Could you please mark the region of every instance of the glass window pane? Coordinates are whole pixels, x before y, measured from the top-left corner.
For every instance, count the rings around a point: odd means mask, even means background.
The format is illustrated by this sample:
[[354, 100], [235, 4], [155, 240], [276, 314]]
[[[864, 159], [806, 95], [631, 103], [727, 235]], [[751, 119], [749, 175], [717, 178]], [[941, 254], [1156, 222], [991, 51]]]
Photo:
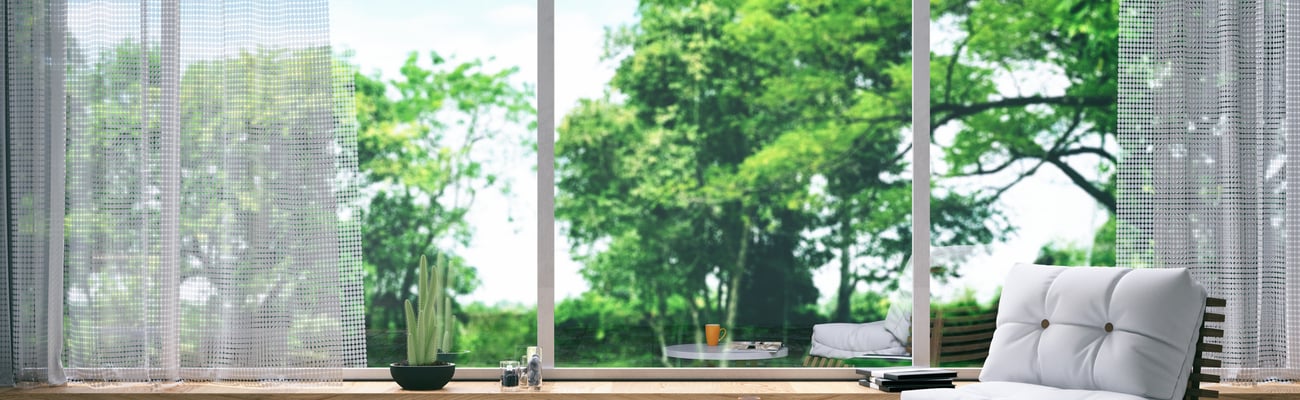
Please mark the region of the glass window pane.
[[932, 189], [931, 194], [932, 264], [931, 303], [935, 326], [945, 326], [931, 336], [959, 339], [943, 340], [932, 360], [946, 367], [981, 366], [992, 329], [991, 316], [1009, 269], [1018, 262], [1071, 266], [1114, 266], [1114, 237], [1117, 67], [1117, 2], [1084, 2], [983, 0], [937, 3], [932, 10]]
[[501, 360], [521, 358], [526, 346], [536, 345], [536, 95], [536, 1], [525, 0], [438, 2], [334, 0], [330, 1], [334, 46], [348, 50], [340, 58], [355, 69], [360, 170], [366, 176], [360, 184], [369, 366], [381, 366], [407, 359], [403, 300], [414, 300], [415, 270], [420, 255], [447, 255], [455, 273], [450, 289], [454, 296], [455, 329], [450, 350], [460, 352], [459, 367], [496, 367]]
[[[557, 261], [556, 362], [560, 367], [675, 367], [720, 366], [801, 367], [811, 353], [839, 360], [867, 354], [896, 356], [857, 360], [863, 364], [909, 363], [907, 308], [896, 309], [892, 327], [886, 329], [891, 304], [911, 305], [897, 289], [911, 250], [910, 99], [910, 3], [901, 2], [819, 1], [655, 1], [561, 0], [556, 2], [557, 92]], [[709, 342], [707, 323], [727, 329], [721, 349], [750, 342], [781, 342], [779, 350], [730, 351], [724, 358]], [[838, 350], [811, 349], [816, 329], [820, 343]]]

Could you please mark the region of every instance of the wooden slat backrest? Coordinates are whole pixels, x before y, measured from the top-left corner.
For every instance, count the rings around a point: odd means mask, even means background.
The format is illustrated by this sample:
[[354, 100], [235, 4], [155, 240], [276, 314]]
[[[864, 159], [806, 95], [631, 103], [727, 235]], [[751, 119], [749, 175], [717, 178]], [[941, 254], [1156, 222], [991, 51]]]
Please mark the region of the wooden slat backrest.
[[803, 367], [844, 367], [849, 366], [841, 360], [809, 355], [804, 358]]
[[959, 362], [975, 362], [987, 358], [992, 336], [996, 328], [997, 310], [998, 306], [995, 302], [988, 310], [977, 307], [964, 307], [945, 309], [936, 309], [931, 319], [931, 366], [938, 366]]
[[1218, 398], [1218, 391], [1200, 388], [1201, 383], [1215, 383], [1220, 382], [1220, 376], [1202, 373], [1202, 368], [1212, 368], [1221, 366], [1221, 361], [1207, 357], [1206, 352], [1222, 352], [1222, 345], [1208, 343], [1206, 338], [1222, 338], [1224, 333], [1222, 329], [1209, 328], [1205, 327], [1205, 322], [1224, 322], [1224, 314], [1211, 312], [1212, 309], [1223, 309], [1226, 305], [1226, 300], [1212, 297], [1206, 299], [1206, 310], [1199, 336], [1198, 345], [1187, 385], [1187, 389], [1184, 400], [1197, 400], [1205, 398]]
[[[997, 303], [987, 310], [976, 306], [968, 306], [934, 310], [931, 321], [931, 365], [937, 366], [945, 363], [978, 361], [987, 358], [993, 332], [996, 328]], [[849, 365], [840, 360], [808, 355], [803, 359], [803, 367], [844, 367]], [[911, 352], [910, 337], [906, 351]]]

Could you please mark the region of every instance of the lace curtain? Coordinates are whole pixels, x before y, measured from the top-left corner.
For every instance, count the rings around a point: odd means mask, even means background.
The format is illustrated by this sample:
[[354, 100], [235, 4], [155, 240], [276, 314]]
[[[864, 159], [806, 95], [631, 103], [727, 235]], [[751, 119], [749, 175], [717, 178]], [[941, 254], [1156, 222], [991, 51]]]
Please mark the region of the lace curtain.
[[354, 214], [357, 174], [351, 73], [335, 61], [329, 44], [327, 0], [7, 0], [6, 165], [10, 258], [6, 300], [12, 345], [0, 377], [18, 381], [150, 382], [188, 380], [322, 381], [340, 380], [341, 367], [365, 367], [359, 233]]
[[1222, 373], [1227, 381], [1252, 382], [1300, 377], [1300, 195], [1289, 194], [1287, 177], [1300, 177], [1300, 39], [1300, 1], [1223, 1], [1127, 0], [1121, 3], [1120, 102], [1119, 137], [1125, 156], [1118, 169], [1118, 264], [1133, 267], [1187, 267], [1212, 295], [1228, 300], [1225, 330]]

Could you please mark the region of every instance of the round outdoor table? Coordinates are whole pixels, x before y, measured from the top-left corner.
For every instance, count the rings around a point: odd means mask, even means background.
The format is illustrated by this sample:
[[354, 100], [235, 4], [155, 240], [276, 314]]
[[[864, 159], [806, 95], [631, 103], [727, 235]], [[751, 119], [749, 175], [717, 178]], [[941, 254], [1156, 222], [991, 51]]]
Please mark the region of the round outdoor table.
[[664, 351], [667, 357], [698, 360], [734, 361], [764, 360], [787, 357], [789, 348], [783, 346], [779, 350], [773, 351], [754, 349], [734, 350], [723, 344], [716, 346], [711, 346], [701, 343], [690, 343], [665, 346]]

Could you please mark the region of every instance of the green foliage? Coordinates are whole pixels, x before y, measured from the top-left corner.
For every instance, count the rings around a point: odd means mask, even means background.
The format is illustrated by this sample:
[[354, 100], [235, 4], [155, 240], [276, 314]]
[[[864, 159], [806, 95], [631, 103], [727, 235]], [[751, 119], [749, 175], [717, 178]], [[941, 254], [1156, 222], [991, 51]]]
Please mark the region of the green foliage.
[[475, 302], [465, 306], [461, 311], [465, 317], [462, 333], [459, 339], [461, 348], [473, 350], [468, 353], [461, 354], [457, 365], [470, 366], [495, 367], [500, 360], [518, 359], [525, 351], [525, 346], [536, 343], [537, 339], [537, 317], [536, 308], [509, 304], [487, 305]]
[[1034, 261], [1035, 264], [1069, 266], [1089, 266], [1089, 249], [1070, 243], [1049, 242], [1041, 247], [1038, 255]]
[[[645, 366], [674, 364], [659, 353], [662, 345], [703, 340], [700, 325], [723, 322], [737, 339], [783, 340], [794, 347], [805, 345], [813, 322], [878, 320], [885, 312], [884, 293], [896, 289], [911, 252], [910, 111], [910, 6], [893, 0], [642, 0], [636, 23], [607, 30], [606, 59], [619, 63], [605, 96], [582, 100], [560, 123], [556, 151], [556, 214], [592, 291], [557, 306], [557, 359], [575, 366]], [[943, 143], [931, 200], [932, 245], [990, 244], [1014, 232], [998, 205], [1000, 196], [1025, 178], [1052, 168], [1113, 212], [1117, 1], [938, 0], [933, 4], [937, 18], [954, 21], [960, 33], [952, 48], [933, 57], [933, 128], [955, 127], [950, 143]], [[509, 84], [515, 70], [485, 71], [477, 61], [454, 65], [432, 52], [428, 68], [413, 53], [396, 81], [357, 75], [359, 157], [370, 202], [363, 214], [370, 328], [393, 329], [395, 305], [414, 283], [394, 255], [423, 253], [453, 254], [474, 235], [463, 219], [477, 190], [509, 190], [478, 154], [483, 140], [498, 139], [531, 150], [531, 140], [487, 125], [491, 115], [532, 127], [531, 87]], [[531, 343], [535, 310], [474, 304], [457, 311], [466, 328], [462, 341], [476, 350], [475, 359], [485, 363], [514, 357], [515, 347]], [[1001, 94], [996, 80], [1034, 65], [1062, 70], [1069, 82], [1060, 96], [1018, 96]], [[1113, 259], [1114, 218], [1099, 230], [1091, 257], [1094, 264]], [[820, 268], [833, 268], [840, 281], [822, 306], [811, 276]], [[1014, 179], [995, 187], [965, 185], [959, 179], [1010, 173]], [[455, 293], [475, 290], [474, 268], [464, 266]], [[1043, 254], [1063, 260], [1080, 254], [1053, 244]], [[937, 267], [939, 278], [979, 272]]]
[[[481, 190], [496, 190], [510, 195], [510, 182], [501, 178], [501, 167], [510, 161], [527, 157], [535, 147], [532, 131], [535, 127], [532, 85], [515, 83], [518, 68], [487, 70], [480, 59], [457, 63], [431, 51], [426, 59], [412, 51], [403, 64], [398, 79], [384, 79], [377, 75], [355, 74], [358, 163], [363, 176], [362, 191], [368, 198], [361, 208], [363, 260], [370, 365], [383, 365], [402, 349], [396, 332], [402, 325], [403, 301], [418, 283], [415, 270], [405, 267], [407, 255], [435, 253], [447, 258], [450, 267], [449, 296], [469, 294], [480, 285], [475, 267], [455, 253], [473, 240], [474, 230], [465, 219]], [[464, 328], [462, 346], [491, 345], [478, 339], [474, 317], [452, 300], [449, 309]], [[464, 348], [476, 350], [470, 357], [493, 353], [493, 349]], [[514, 311], [502, 310], [500, 315], [513, 315]], [[491, 315], [479, 308], [478, 316]]]
[[[857, 291], [852, 293], [852, 297], [849, 302], [851, 308], [848, 321], [877, 321], [884, 320], [888, 312], [891, 305], [891, 300], [888, 292], [872, 291]], [[835, 311], [835, 301], [824, 305], [820, 311], [820, 315], [833, 315]]]
[[596, 289], [582, 294], [580, 298], [563, 300], [556, 306], [556, 344], [559, 352], [555, 359], [568, 367], [625, 367], [670, 366], [670, 361], [661, 355], [661, 346], [679, 343], [671, 340], [689, 337], [688, 327], [645, 319], [640, 311], [642, 305], [627, 303], [623, 295], [605, 295]]
[[[997, 195], [1046, 167], [1057, 170], [1113, 214], [1116, 208], [1113, 174], [1116, 157], [1118, 62], [1118, 0], [944, 0], [933, 5], [937, 19], [954, 21], [961, 29], [960, 36], [951, 49], [952, 56], [935, 57], [932, 77], [934, 130], [952, 123], [958, 130], [951, 143], [941, 143], [943, 159], [948, 165], [945, 177], [985, 176], [1002, 173], [1017, 176], [1004, 186], [992, 188]], [[1028, 77], [1042, 72], [1027, 72], [1031, 67], [1038, 71], [1060, 70], [1068, 83], [1062, 95], [997, 95], [993, 82], [999, 75]], [[1095, 172], [1090, 165], [1101, 166]]]
[[1071, 243], [1049, 242], [1043, 246], [1034, 262], [1038, 264], [1068, 266], [1116, 266], [1115, 249], [1115, 217], [1112, 213], [1106, 223], [1098, 229], [1090, 246], [1086, 247]]
[[1117, 266], [1116, 255], [1116, 218], [1114, 214], [1111, 214], [1105, 224], [1099, 228], [1094, 238], [1092, 246], [1091, 265], [1102, 266]]
[[[951, 48], [935, 49], [952, 54], [934, 58], [931, 99], [935, 130], [947, 126], [957, 130], [950, 142], [939, 143], [947, 170], [940, 171], [946, 181], [961, 182], [963, 178], [976, 178], [976, 192], [992, 193], [996, 198], [1028, 177], [1050, 170], [1060, 173], [1109, 212], [1109, 221], [1098, 230], [1091, 244], [1052, 242], [1042, 248], [1036, 262], [1061, 265], [1115, 265], [1114, 240], [1115, 185], [1118, 69], [1118, 0], [943, 0], [933, 5], [937, 19], [955, 24], [961, 30]], [[1065, 76], [1064, 92], [1050, 95], [998, 94], [995, 83], [999, 76], [1009, 76], [1018, 81], [1035, 81], [1034, 76], [1053, 69]]]
[[976, 295], [976, 291], [972, 289], [968, 288], [955, 297], [950, 299], [936, 301], [932, 299], [931, 306], [932, 313], [939, 310], [943, 311], [945, 316], [953, 317], [980, 314], [993, 311], [1000, 300], [1000, 290], [987, 302], [981, 302]]
[[[666, 342], [674, 325], [698, 326], [707, 321], [727, 324], [739, 332], [786, 337], [797, 328], [828, 318], [817, 313], [818, 290], [812, 284], [812, 272], [819, 268], [837, 268], [840, 279], [830, 320], [850, 320], [852, 295], [863, 287], [892, 288], [911, 253], [911, 188], [908, 170], [910, 103], [909, 6], [892, 1], [750, 1], [643, 2], [638, 24], [609, 31], [605, 50], [619, 63], [607, 97], [582, 101], [562, 122], [556, 147], [558, 185], [557, 218], [564, 221], [589, 285], [636, 312], [657, 341]], [[935, 244], [971, 244], [1000, 240], [1009, 231], [985, 195], [942, 193], [935, 198]]]
[[[140, 309], [162, 289], [117, 277], [177, 270], [179, 282], [203, 289], [206, 295], [182, 296], [182, 332], [199, 332], [230, 320], [220, 315], [283, 315], [286, 302], [338, 304], [340, 292], [318, 290], [319, 272], [346, 261], [324, 255], [266, 227], [291, 226], [310, 233], [356, 223], [345, 215], [352, 204], [306, 204], [282, 199], [301, 198], [302, 192], [341, 190], [333, 178], [308, 179], [316, 173], [295, 173], [332, 167], [342, 137], [334, 120], [319, 117], [332, 92], [320, 74], [328, 74], [331, 56], [327, 48], [253, 49], [222, 58], [190, 60], [180, 65], [178, 88], [166, 82], [161, 47], [126, 39], [98, 51], [86, 51], [71, 37], [68, 42], [66, 78], [68, 187], [82, 189], [69, 191], [65, 233], [68, 244], [94, 251], [68, 253], [66, 283], [70, 293], [82, 293], [81, 300], [69, 301], [68, 337], [91, 338], [84, 346], [122, 346], [115, 341], [132, 340], [133, 330], [113, 335], [95, 335], [103, 327], [137, 326], [142, 316], [107, 310]], [[178, 231], [168, 233], [179, 247], [179, 265], [167, 265], [162, 239], [138, 240], [138, 236], [117, 234], [124, 229], [157, 229], [164, 212], [163, 193], [169, 176], [177, 179]], [[282, 332], [283, 345], [301, 350], [326, 326], [339, 324], [320, 314], [292, 314], [293, 327]], [[202, 359], [204, 350], [219, 345], [193, 335], [182, 335], [178, 357], [187, 362]], [[46, 230], [45, 224], [18, 219], [15, 234], [22, 235]], [[163, 150], [171, 139], [179, 140], [175, 170]], [[15, 205], [20, 209], [42, 205], [24, 197]], [[307, 360], [326, 355], [293, 350]], [[275, 96], [267, 95], [266, 88], [276, 88]]]
[[399, 79], [385, 80], [378, 76], [355, 75], [358, 134], [358, 163], [364, 178], [362, 193], [370, 195], [361, 212], [368, 328], [374, 330], [398, 330], [403, 300], [416, 284], [414, 270], [404, 267], [406, 255], [435, 253], [447, 256], [456, 277], [450, 284], [455, 295], [474, 291], [478, 283], [475, 267], [454, 253], [469, 244], [475, 230], [464, 220], [479, 191], [495, 189], [508, 193], [511, 185], [501, 178], [498, 165], [514, 157], [522, 157], [533, 151], [530, 129], [535, 128], [532, 86], [512, 82], [518, 70], [514, 68], [488, 72], [478, 60], [453, 64], [435, 52], [429, 53], [427, 65], [413, 51], [402, 66]]

